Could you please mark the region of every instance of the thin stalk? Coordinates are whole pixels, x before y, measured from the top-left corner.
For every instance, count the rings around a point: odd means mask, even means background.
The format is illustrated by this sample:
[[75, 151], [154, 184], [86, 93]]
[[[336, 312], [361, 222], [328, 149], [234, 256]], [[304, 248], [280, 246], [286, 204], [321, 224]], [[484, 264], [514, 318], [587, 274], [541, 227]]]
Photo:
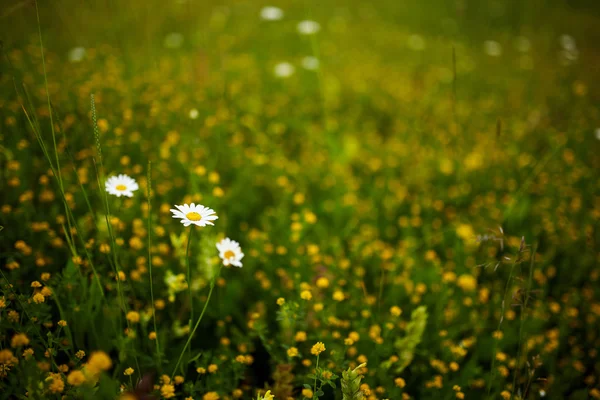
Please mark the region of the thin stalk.
[[[496, 331], [499, 331], [502, 324], [504, 318], [506, 299], [512, 279], [515, 267], [517, 264], [518, 256], [519, 255], [515, 256], [510, 270], [509, 277], [506, 283], [501, 308], [501, 315], [499, 323]], [[491, 378], [489, 379], [488, 384], [487, 396], [490, 397], [492, 383], [495, 376], [495, 362], [496, 358], [495, 355], [497, 347], [497, 340], [495, 339], [492, 354]]]
[[149, 267], [150, 289], [151, 300], [153, 321], [154, 331], [156, 335], [156, 347], [159, 369], [160, 370], [162, 363], [159, 341], [156, 319], [155, 304], [154, 300], [153, 287], [153, 275], [152, 262], [151, 239], [152, 226], [151, 225], [151, 163], [149, 160], [148, 165], [147, 193], [148, 215], [148, 259]]
[[314, 382], [313, 395], [313, 397], [316, 392], [317, 394], [317, 388], [316, 390], [317, 384], [317, 378], [319, 362], [319, 354], [317, 354], [317, 357], [315, 371], [315, 377]]
[[202, 312], [188, 338], [187, 342], [182, 350], [178, 360], [172, 374], [172, 378], [174, 376], [182, 360], [184, 354], [190, 344], [191, 341], [204, 315], [208, 305], [217, 279], [220, 273], [221, 267], [219, 267], [217, 274], [213, 278], [210, 283], [210, 288], [207, 299], [204, 305]]
[[[535, 258], [535, 255], [537, 248], [534, 247], [530, 255], [531, 259], [530, 266], [527, 289], [524, 295], [523, 303], [521, 309], [518, 346], [517, 360], [517, 364], [514, 375], [511, 396], [512, 400], [516, 386], [518, 376], [520, 369], [520, 361], [523, 351], [523, 346], [522, 342], [524, 330], [524, 325], [525, 313], [531, 289], [531, 286], [533, 278], [533, 270]], [[527, 387], [530, 385], [528, 383]]]
[[[190, 307], [190, 312], [189, 327], [192, 323], [194, 318], [194, 312], [193, 297], [192, 290], [191, 271], [189, 257], [189, 253], [191, 245], [194, 229], [194, 225], [190, 225], [190, 231], [188, 237], [188, 241], [186, 249], [186, 258], [185, 256], [186, 264], [186, 268], [188, 288], [189, 293]], [[192, 350], [190, 346], [190, 355]]]

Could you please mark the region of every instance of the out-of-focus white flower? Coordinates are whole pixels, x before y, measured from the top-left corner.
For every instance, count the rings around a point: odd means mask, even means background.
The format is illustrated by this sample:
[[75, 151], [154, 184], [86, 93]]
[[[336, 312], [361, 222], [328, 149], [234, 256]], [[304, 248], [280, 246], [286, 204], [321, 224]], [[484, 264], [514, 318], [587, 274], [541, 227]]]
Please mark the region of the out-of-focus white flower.
[[542, 389], [540, 389], [539, 392], [540, 397], [545, 397], [546, 395], [546, 391]]
[[561, 46], [566, 50], [573, 50], [577, 48], [575, 40], [572, 36], [565, 34], [564, 34], [560, 36], [559, 41]]
[[319, 59], [313, 56], [307, 56], [302, 59], [302, 67], [308, 70], [316, 70], [320, 67], [320, 63]]
[[202, 227], [209, 225], [214, 225], [212, 221], [218, 219], [214, 210], [199, 204], [197, 205], [191, 203], [190, 205], [186, 204], [182, 205], [175, 205], [175, 209], [170, 210], [173, 214], [172, 218], [181, 219], [181, 223], [185, 226], [196, 225]]
[[426, 45], [425, 39], [421, 36], [416, 34], [411, 34], [407, 40], [407, 44], [410, 49], [417, 51], [421, 51], [425, 49]]
[[219, 251], [219, 257], [222, 259], [223, 265], [227, 266], [229, 265], [233, 265], [241, 268], [242, 266], [241, 260], [244, 256], [241, 250], [239, 243], [235, 241], [228, 238], [225, 238], [215, 245]]
[[515, 43], [516, 50], [522, 53], [526, 53], [530, 51], [531, 47], [531, 43], [529, 39], [523, 36], [519, 36], [518, 38], [517, 36]]
[[316, 33], [320, 31], [320, 25], [318, 22], [310, 20], [304, 20], [300, 22], [299, 22], [297, 26], [297, 29], [300, 34], [307, 35], [311, 35]]
[[189, 118], [192, 119], [197, 119], [199, 115], [199, 113], [197, 109], [194, 108], [189, 111]]
[[118, 175], [110, 177], [105, 183], [105, 190], [110, 194], [114, 195], [118, 197], [124, 196], [129, 197], [133, 197], [133, 191], [138, 190], [139, 186], [135, 180], [127, 175], [123, 174]]
[[275, 21], [280, 20], [283, 18], [284, 14], [283, 10], [277, 7], [271, 6], [266, 6], [261, 9], [260, 14], [261, 19], [269, 21]]
[[173, 32], [174, 33], [170, 33], [165, 37], [164, 41], [164, 45], [165, 47], [173, 49], [181, 47], [183, 43], [184, 39], [183, 35], [181, 33]]
[[596, 128], [595, 133], [595, 135], [596, 139], [600, 140], [600, 128]]
[[281, 78], [285, 78], [289, 77], [295, 73], [295, 67], [291, 64], [288, 62], [282, 62], [275, 65], [274, 69], [274, 73], [276, 76]]
[[76, 47], [72, 49], [71, 49], [68, 54], [68, 58], [70, 62], [78, 62], [82, 61], [86, 54], [86, 49], [83, 47]]
[[502, 53], [502, 46], [497, 42], [492, 40], [488, 40], [484, 42], [484, 52], [488, 55], [494, 57], [499, 57]]

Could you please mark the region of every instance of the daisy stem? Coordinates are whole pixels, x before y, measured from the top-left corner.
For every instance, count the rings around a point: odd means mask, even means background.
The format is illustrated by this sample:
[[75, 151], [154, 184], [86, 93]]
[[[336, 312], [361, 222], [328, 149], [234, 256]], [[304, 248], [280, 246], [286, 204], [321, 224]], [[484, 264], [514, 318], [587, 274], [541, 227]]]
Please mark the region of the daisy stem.
[[173, 371], [171, 377], [172, 378], [174, 377], [185, 353], [201, 321], [209, 303], [215, 284], [217, 279], [220, 274], [221, 266], [217, 272], [217, 273], [212, 279], [210, 283], [210, 289], [205, 303], [201, 313], [193, 328], [184, 347], [181, 352], [179, 358]]
[[[190, 227], [190, 232], [188, 237], [188, 241], [186, 251], [186, 268], [188, 288], [189, 292], [190, 304], [190, 313], [189, 326], [191, 327], [194, 317], [194, 309], [192, 291], [191, 273], [189, 257], [190, 246], [194, 229], [193, 223]], [[190, 346], [190, 355], [192, 350]]]

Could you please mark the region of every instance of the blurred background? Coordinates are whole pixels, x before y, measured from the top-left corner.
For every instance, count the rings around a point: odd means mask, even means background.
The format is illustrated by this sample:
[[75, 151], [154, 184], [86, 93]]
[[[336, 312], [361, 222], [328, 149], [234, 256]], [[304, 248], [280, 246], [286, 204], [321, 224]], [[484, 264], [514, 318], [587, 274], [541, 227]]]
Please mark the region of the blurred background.
[[[536, 348], [528, 355], [541, 354], [544, 362], [532, 396], [585, 399], [598, 382], [599, 312], [600, 181], [600, 4], [596, 1], [507, 0], [405, 1], [161, 1], [39, 1], [39, 26], [34, 2], [0, 0], [0, 106], [2, 150], [0, 185], [4, 204], [1, 222], [9, 239], [0, 245], [11, 258], [15, 241], [44, 242], [25, 224], [44, 214], [53, 223], [64, 210], [47, 183], [48, 169], [16, 98], [27, 86], [31, 104], [45, 124], [48, 116], [44, 68], [51, 100], [65, 137], [58, 143], [73, 206], [83, 225], [99, 207], [88, 213], [77, 183], [95, 190], [90, 95], [95, 94], [106, 169], [111, 173], [131, 173], [145, 190], [147, 161], [152, 160], [157, 225], [166, 227], [164, 265], [179, 267], [176, 250], [183, 240], [168, 210], [172, 204], [203, 200], [220, 214], [218, 229], [240, 241], [247, 255], [244, 268], [227, 285], [207, 318], [206, 337], [194, 345], [218, 348], [218, 339], [228, 334], [251, 350], [256, 345], [253, 387], [263, 386], [277, 357], [288, 360], [280, 348], [266, 355], [269, 342], [246, 326], [264, 321], [280, 344], [292, 337], [275, 320], [277, 296], [299, 300], [295, 289], [323, 275], [343, 284], [349, 306], [336, 308], [329, 293], [324, 301], [334, 317], [347, 319], [364, 338], [370, 334], [369, 320], [356, 314], [378, 293], [384, 311], [397, 304], [407, 311], [423, 303], [431, 313], [427, 332], [406, 378], [410, 392], [419, 398], [441, 398], [424, 383], [439, 371], [430, 361], [449, 357], [445, 339], [459, 347], [477, 337], [456, 379], [480, 397], [494, 362], [491, 334], [497, 328], [509, 276], [507, 268], [477, 268], [497, 264], [511, 247], [519, 249], [522, 236], [537, 246], [536, 271], [530, 275], [537, 292], [527, 329]], [[312, 339], [345, 346], [313, 314], [305, 329]], [[514, 357], [521, 347], [516, 321], [506, 327], [503, 351]], [[132, 220], [144, 212], [142, 196], [124, 204], [123, 219]], [[57, 261], [52, 267], [59, 271], [70, 258], [67, 249], [48, 246], [43, 250]], [[506, 235], [507, 249], [475, 241], [484, 235]], [[388, 384], [400, 397], [400, 389], [382, 369], [371, 381], [372, 386]], [[141, 307], [148, 288], [135, 282], [130, 304]], [[31, 272], [25, 267], [11, 271], [11, 278], [28, 288]], [[233, 334], [217, 322], [225, 314], [242, 328]], [[145, 240], [145, 234], [124, 224], [122, 236]], [[508, 373], [493, 384], [497, 395], [513, 381]], [[146, 249], [128, 246], [131, 266]], [[86, 233], [100, 242], [106, 238], [90, 223]], [[164, 313], [166, 330], [178, 322], [174, 312]], [[381, 349], [370, 342], [360, 351], [369, 355]], [[41, 63], [39, 33], [45, 50], [45, 68]], [[444, 398], [456, 398], [450, 384]]]

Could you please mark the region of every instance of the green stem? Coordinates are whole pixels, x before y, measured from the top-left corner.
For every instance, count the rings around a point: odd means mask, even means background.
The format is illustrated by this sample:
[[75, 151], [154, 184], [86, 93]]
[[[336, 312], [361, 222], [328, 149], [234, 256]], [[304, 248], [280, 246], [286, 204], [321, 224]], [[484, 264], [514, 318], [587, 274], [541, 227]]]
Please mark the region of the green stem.
[[317, 388], [317, 377], [318, 371], [319, 359], [319, 355], [317, 355], [317, 358], [315, 370], [315, 378], [314, 383], [313, 398], [314, 398], [317, 391], [316, 386]]
[[[514, 256], [514, 260], [511, 266], [509, 277], [506, 284], [505, 289], [502, 300], [501, 311], [501, 315], [497, 330], [495, 331], [499, 331], [503, 321], [504, 320], [505, 306], [506, 299], [512, 279], [515, 267], [519, 258], [518, 254]], [[491, 377], [488, 383], [487, 397], [490, 397], [492, 383], [495, 376], [495, 365], [496, 357], [495, 357], [497, 346], [497, 340], [494, 340], [494, 344], [493, 349], [492, 356]]]
[[148, 165], [148, 177], [147, 192], [148, 214], [148, 256], [149, 270], [150, 288], [151, 300], [153, 323], [154, 331], [156, 335], [155, 342], [156, 340], [156, 348], [159, 370], [159, 372], [162, 367], [162, 361], [159, 342], [159, 339], [156, 321], [156, 313], [154, 297], [153, 290], [153, 272], [152, 261], [151, 238], [152, 231], [151, 216], [151, 163], [149, 160]]
[[[190, 327], [193, 321], [194, 315], [193, 297], [192, 290], [191, 271], [190, 267], [189, 254], [194, 229], [194, 225], [190, 225], [190, 232], [188, 237], [188, 241], [186, 251], [186, 268], [188, 288], [189, 293], [190, 309], [190, 318], [188, 323]], [[190, 355], [192, 350], [190, 346]]]
[[219, 270], [213, 279], [211, 280], [209, 293], [200, 316], [195, 325], [189, 336], [187, 341], [180, 355], [172, 374], [172, 378], [174, 376], [182, 360], [183, 356], [191, 341], [201, 321], [209, 303], [214, 287], [216, 280], [220, 273], [220, 267]]

